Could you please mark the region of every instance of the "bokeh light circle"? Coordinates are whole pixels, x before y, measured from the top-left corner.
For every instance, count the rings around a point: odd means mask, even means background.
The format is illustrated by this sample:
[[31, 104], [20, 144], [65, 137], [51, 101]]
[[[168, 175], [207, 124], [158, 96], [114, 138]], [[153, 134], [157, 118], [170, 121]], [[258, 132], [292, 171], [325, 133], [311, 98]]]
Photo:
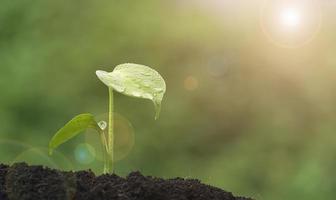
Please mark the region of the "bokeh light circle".
[[185, 90], [192, 91], [196, 90], [199, 86], [199, 82], [197, 78], [194, 76], [190, 75], [186, 77], [183, 82], [183, 87], [184, 85]]
[[204, 62], [201, 64], [205, 66], [205, 67], [208, 73], [211, 77], [211, 78], [218, 79], [222, 79], [227, 76], [229, 76], [233, 68], [237, 66], [238, 59], [239, 60], [237, 52], [233, 49], [227, 49], [229, 50], [213, 51], [207, 51], [205, 54]]
[[50, 156], [48, 156], [46, 152], [48, 152], [49, 151], [44, 151], [38, 148], [31, 147], [33, 148], [29, 148], [20, 153], [13, 158], [12, 163], [22, 162], [26, 162], [32, 165], [41, 165], [48, 166], [53, 168], [57, 168], [58, 167], [56, 163], [52, 160]]
[[[124, 117], [118, 113], [114, 113], [114, 135], [115, 139], [114, 144], [114, 161], [118, 161], [123, 159], [129, 154], [133, 147], [135, 141], [134, 130], [130, 122]], [[100, 137], [95, 130], [89, 130], [84, 133], [85, 143], [90, 145], [94, 149], [96, 153], [95, 158], [98, 160], [103, 161], [103, 149]], [[104, 113], [95, 117], [96, 121], [103, 121], [108, 122], [108, 113]], [[106, 128], [106, 132], [109, 130]]]
[[92, 163], [95, 159], [96, 155], [96, 151], [95, 150], [90, 144], [82, 143], [77, 145], [74, 151], [74, 154], [76, 161], [82, 164], [88, 164]]
[[310, 42], [316, 35], [320, 29], [322, 19], [321, 8], [318, 1], [310, 0], [266, 0], [261, 9], [260, 20], [261, 27], [263, 31], [266, 35], [270, 41], [278, 46], [290, 48], [295, 48], [300, 47]]
[[73, 164], [65, 155], [58, 151], [54, 151], [53, 155], [51, 156], [48, 155], [48, 147], [34, 147], [28, 144], [22, 142], [11, 140], [6, 139], [2, 139], [0, 142], [0, 154], [1, 162], [4, 163], [11, 164], [19, 162], [25, 162], [31, 165], [42, 165], [47, 166], [51, 168], [55, 168], [65, 170], [73, 170]]
[[278, 21], [285, 27], [283, 28], [287, 27], [287, 30], [293, 30], [297, 28], [301, 25], [302, 21], [302, 12], [299, 8], [291, 7], [284, 7], [280, 12]]

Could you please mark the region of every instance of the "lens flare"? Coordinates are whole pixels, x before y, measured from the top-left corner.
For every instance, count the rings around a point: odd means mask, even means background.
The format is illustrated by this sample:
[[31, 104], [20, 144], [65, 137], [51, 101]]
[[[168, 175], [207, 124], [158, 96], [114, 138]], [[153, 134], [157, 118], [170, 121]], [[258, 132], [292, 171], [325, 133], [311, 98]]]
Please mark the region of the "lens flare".
[[260, 17], [260, 22], [262, 30], [270, 41], [278, 46], [282, 47], [291, 48], [297, 48], [302, 46], [312, 41], [320, 29], [321, 23], [321, 10], [320, 6], [317, 1], [309, 0], [273, 0], [271, 1], [266, 1], [262, 7]]
[[27, 162], [28, 164], [35, 165], [43, 165], [48, 166], [53, 168], [57, 168], [58, 167], [56, 163], [49, 157], [47, 153], [49, 151], [44, 151], [38, 148], [30, 148], [26, 150], [17, 155], [12, 161], [12, 163], [21, 162]]
[[296, 28], [300, 25], [301, 21], [302, 14], [301, 14], [300, 10], [295, 8], [289, 7], [288, 8], [284, 8], [281, 12], [279, 17], [280, 21], [281, 24], [282, 22], [282, 25], [288, 28]]
[[94, 148], [91, 145], [83, 143], [84, 144], [80, 144], [76, 147], [74, 152], [75, 158], [79, 163], [84, 164], [88, 164], [92, 163], [95, 159], [95, 157], [96, 153]]
[[184, 88], [189, 91], [193, 91], [197, 89], [199, 85], [198, 79], [196, 77], [192, 76], [187, 76], [184, 80], [183, 85], [184, 83]]
[[31, 145], [18, 141], [6, 139], [0, 139], [0, 157], [2, 163], [12, 164], [18, 162], [25, 162], [32, 165], [42, 165], [47, 166], [51, 168], [55, 168], [65, 170], [72, 170], [73, 166], [72, 162], [62, 153], [56, 150], [51, 158], [48, 154], [48, 148], [44, 147], [34, 147]]
[[[134, 130], [130, 122], [124, 117], [120, 114], [114, 112], [114, 133], [115, 141], [114, 148], [115, 156], [114, 161], [118, 161], [123, 159], [129, 154], [132, 149], [134, 145], [135, 138], [134, 134]], [[89, 129], [84, 133], [85, 143], [90, 145], [96, 151], [95, 158], [96, 160], [103, 161], [103, 149], [101, 141], [99, 136], [96, 131]], [[108, 114], [107, 113], [96, 116], [95, 119], [100, 122], [102, 127], [106, 126], [104, 131], [107, 131], [107, 126], [108, 118]], [[106, 123], [101, 122], [103, 121]]]

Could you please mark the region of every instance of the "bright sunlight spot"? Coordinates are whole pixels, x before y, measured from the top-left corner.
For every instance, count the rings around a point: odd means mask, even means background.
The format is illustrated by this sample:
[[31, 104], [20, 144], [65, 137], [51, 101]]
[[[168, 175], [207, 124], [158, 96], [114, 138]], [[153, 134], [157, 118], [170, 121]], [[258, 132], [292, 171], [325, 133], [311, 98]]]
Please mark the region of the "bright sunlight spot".
[[290, 28], [296, 28], [301, 24], [302, 16], [302, 15], [299, 9], [290, 7], [287, 7], [282, 10], [280, 14], [280, 23], [284, 26]]
[[264, 5], [262, 6], [260, 18], [261, 20], [261, 27], [263, 31], [266, 35], [270, 41], [278, 46], [288, 48], [297, 48], [302, 46], [311, 42], [316, 34], [319, 30], [321, 22], [321, 10], [319, 5], [317, 1], [303, 0], [274, 0], [270, 1], [265, 1]]

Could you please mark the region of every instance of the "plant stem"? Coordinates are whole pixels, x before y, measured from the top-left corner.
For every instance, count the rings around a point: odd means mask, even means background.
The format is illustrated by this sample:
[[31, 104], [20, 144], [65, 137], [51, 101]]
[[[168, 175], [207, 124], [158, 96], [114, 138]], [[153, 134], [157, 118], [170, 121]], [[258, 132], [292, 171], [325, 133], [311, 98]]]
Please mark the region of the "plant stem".
[[114, 127], [113, 111], [113, 90], [110, 86], [109, 88], [109, 109], [108, 134], [108, 159], [107, 157], [108, 163], [108, 169], [107, 169], [109, 173], [113, 173], [113, 169], [114, 153], [114, 135], [113, 131]]
[[108, 148], [106, 140], [105, 133], [104, 131], [100, 131], [101, 142], [102, 144], [102, 149], [104, 164], [104, 168], [103, 173], [105, 174], [110, 172], [108, 170], [109, 164], [108, 165], [109, 161], [107, 160], [107, 156]]

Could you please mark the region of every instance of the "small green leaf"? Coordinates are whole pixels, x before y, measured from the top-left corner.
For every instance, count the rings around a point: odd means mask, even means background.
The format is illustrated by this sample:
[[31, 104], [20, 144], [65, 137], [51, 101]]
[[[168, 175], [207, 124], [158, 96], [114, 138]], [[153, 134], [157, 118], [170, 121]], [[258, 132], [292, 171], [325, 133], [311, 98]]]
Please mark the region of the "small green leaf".
[[81, 132], [89, 128], [93, 128], [94, 129], [99, 130], [99, 127], [92, 114], [82, 114], [78, 115], [71, 120], [54, 135], [49, 144], [49, 154], [51, 155], [54, 149], [58, 147], [60, 145], [79, 134]]
[[116, 67], [112, 72], [108, 72], [100, 70], [96, 71], [98, 77], [104, 84], [113, 89], [123, 94], [128, 96], [147, 99], [151, 100], [154, 104], [156, 112], [155, 119], [157, 119], [159, 115], [161, 107], [161, 102], [163, 98], [164, 94], [166, 90], [166, 85], [164, 80], [158, 72], [146, 66], [137, 64], [127, 63], [116, 66]]

